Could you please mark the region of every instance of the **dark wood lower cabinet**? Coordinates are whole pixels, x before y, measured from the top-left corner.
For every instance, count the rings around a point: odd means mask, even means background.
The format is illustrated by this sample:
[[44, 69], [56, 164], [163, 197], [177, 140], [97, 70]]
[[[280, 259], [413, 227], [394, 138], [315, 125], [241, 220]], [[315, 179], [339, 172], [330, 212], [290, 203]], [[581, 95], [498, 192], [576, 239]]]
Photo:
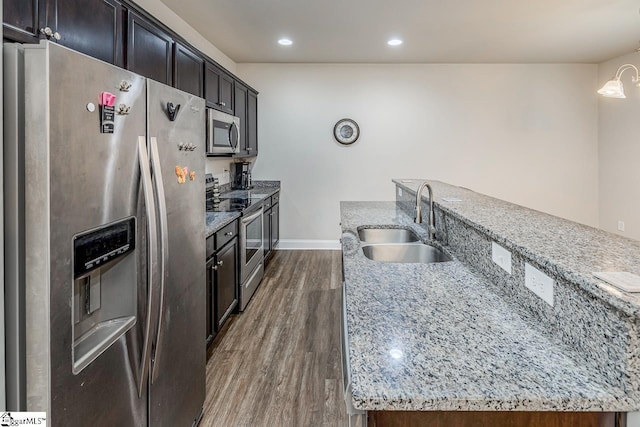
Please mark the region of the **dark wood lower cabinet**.
[[[238, 247], [237, 224], [231, 223], [207, 239], [207, 250], [208, 260], [206, 266], [206, 345], [208, 350], [214, 339], [238, 304], [239, 277], [238, 266], [239, 251]], [[212, 354], [207, 351], [207, 359]]]
[[500, 412], [487, 411], [480, 412], [472, 411], [468, 412], [450, 411], [370, 411], [367, 415], [368, 427], [411, 427], [418, 426], [441, 427], [573, 427], [626, 427], [626, 413], [602, 412]]
[[229, 316], [237, 306], [238, 302], [238, 270], [237, 266], [238, 252], [238, 239], [236, 237], [215, 255], [216, 264], [214, 285], [215, 299], [215, 325], [218, 331], [220, 330]]

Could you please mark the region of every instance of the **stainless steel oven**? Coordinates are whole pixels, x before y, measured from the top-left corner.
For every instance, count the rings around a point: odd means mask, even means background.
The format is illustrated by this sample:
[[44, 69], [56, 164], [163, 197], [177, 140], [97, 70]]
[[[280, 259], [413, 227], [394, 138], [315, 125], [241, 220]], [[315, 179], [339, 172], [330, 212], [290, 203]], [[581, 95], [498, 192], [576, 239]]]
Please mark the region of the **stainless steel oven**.
[[263, 209], [261, 208], [248, 214], [243, 214], [240, 220], [240, 270], [241, 274], [240, 301], [240, 312], [244, 310], [263, 277], [264, 271]]

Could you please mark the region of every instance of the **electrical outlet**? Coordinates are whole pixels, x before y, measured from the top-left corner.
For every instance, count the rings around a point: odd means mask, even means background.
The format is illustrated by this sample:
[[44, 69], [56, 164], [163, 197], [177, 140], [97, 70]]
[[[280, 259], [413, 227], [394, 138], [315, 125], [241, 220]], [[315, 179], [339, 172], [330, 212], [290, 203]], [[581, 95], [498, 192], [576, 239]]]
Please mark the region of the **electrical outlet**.
[[525, 262], [525, 286], [541, 298], [551, 306], [554, 306], [554, 283], [553, 279], [529, 264]]
[[398, 196], [402, 197], [403, 196], [403, 192], [402, 188], [398, 187]]
[[511, 274], [512, 271], [511, 252], [494, 242], [492, 242], [492, 259], [494, 263], [495, 263], [508, 273]]
[[625, 222], [620, 220], [618, 222], [618, 229], [619, 231], [623, 231], [624, 233], [625, 229]]

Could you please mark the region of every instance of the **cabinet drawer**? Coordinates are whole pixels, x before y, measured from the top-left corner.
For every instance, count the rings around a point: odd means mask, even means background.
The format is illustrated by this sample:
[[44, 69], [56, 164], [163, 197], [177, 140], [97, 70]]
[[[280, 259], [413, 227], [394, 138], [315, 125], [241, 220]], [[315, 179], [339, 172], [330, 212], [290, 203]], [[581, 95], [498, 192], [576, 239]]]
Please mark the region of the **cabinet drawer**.
[[206, 259], [209, 259], [215, 252], [215, 246], [214, 235], [212, 235], [206, 238]]
[[235, 236], [236, 236], [238, 232], [237, 227], [237, 221], [233, 221], [233, 222], [224, 227], [220, 230], [215, 233], [215, 248], [216, 250], [221, 248]]
[[280, 193], [278, 192], [272, 196], [271, 199], [271, 205], [274, 205], [279, 202], [279, 199]]
[[263, 203], [263, 207], [264, 211], [266, 211], [270, 209], [272, 205], [272, 201], [271, 197], [268, 197], [264, 199]]

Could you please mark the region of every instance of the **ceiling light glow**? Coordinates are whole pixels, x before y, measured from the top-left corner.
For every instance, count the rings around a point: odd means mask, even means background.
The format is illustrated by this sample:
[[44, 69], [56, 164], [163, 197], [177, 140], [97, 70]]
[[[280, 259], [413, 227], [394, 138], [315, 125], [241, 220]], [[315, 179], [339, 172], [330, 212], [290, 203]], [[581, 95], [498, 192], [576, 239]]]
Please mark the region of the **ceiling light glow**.
[[389, 351], [389, 352], [392, 358], [397, 360], [402, 358], [404, 354], [403, 355], [403, 351], [399, 349], [394, 348]]
[[293, 44], [292, 40], [285, 38], [283, 38], [279, 40], [278, 41], [279, 44], [285, 46], [289, 46]]
[[388, 45], [393, 46], [398, 46], [402, 44], [403, 42], [402, 40], [398, 39], [390, 39], [387, 43]]

